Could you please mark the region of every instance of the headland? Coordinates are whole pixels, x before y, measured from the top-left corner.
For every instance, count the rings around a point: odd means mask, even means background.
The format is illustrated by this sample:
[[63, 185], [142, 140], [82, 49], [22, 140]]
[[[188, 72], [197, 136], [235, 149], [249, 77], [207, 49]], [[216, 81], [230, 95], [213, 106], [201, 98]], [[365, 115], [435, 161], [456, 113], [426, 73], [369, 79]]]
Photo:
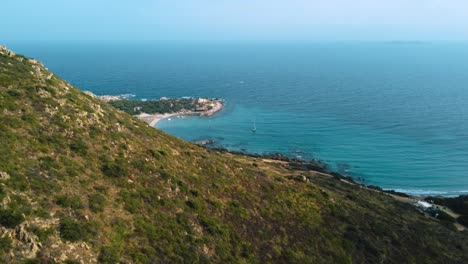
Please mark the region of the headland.
[[195, 115], [209, 117], [221, 111], [224, 107], [224, 100], [217, 98], [194, 98], [190, 97], [176, 98], [169, 98], [163, 97], [156, 100], [133, 100], [129, 99], [128, 95], [104, 95], [102, 96], [95, 96], [99, 99], [110, 104], [118, 109], [130, 114], [146, 122], [151, 126], [155, 126], [159, 121], [176, 116], [193, 116]]

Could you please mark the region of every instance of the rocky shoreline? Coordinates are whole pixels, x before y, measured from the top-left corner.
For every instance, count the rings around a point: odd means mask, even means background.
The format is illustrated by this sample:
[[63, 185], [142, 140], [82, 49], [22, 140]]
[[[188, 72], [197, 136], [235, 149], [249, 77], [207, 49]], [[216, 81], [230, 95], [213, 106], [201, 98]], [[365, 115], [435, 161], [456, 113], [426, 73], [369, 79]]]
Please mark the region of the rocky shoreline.
[[314, 177], [304, 175], [300, 172], [315, 172], [323, 176], [328, 176], [338, 181], [365, 189], [386, 194], [398, 201], [411, 205], [422, 214], [427, 217], [453, 225], [459, 231], [463, 231], [468, 229], [468, 195], [463, 195], [454, 198], [448, 197], [417, 196], [391, 190], [387, 190], [373, 185], [367, 185], [358, 181], [352, 177], [348, 176], [332, 171], [326, 163], [319, 159], [306, 160], [295, 158], [291, 158], [280, 153], [262, 154], [249, 153], [241, 151], [231, 151], [225, 148], [213, 147], [209, 147], [213, 142], [207, 140], [208, 144], [200, 144], [200, 142], [206, 143], [205, 141], [193, 142], [203, 147], [210, 151], [215, 151], [225, 153], [230, 153], [234, 155], [241, 155], [255, 158], [259, 160], [277, 164], [284, 167], [289, 170], [299, 172], [299, 175], [292, 175], [287, 177], [288, 179], [300, 182], [306, 183], [314, 181]]

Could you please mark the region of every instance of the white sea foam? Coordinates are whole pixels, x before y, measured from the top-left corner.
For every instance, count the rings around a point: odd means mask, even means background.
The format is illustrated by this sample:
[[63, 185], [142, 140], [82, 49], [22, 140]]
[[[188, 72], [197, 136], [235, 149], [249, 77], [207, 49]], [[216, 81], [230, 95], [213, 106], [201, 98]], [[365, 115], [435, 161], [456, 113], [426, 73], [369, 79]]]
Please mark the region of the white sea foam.
[[450, 193], [443, 191], [428, 190], [416, 189], [395, 189], [396, 192], [399, 192], [414, 195], [446, 195]]
[[[417, 195], [415, 196], [424, 195], [432, 195], [451, 196], [456, 196], [466, 194], [468, 194], [468, 190], [452, 191], [437, 191], [433, 190], [413, 189], [394, 189], [395, 191], [412, 195]], [[392, 190], [390, 189], [385, 189], [388, 190]]]

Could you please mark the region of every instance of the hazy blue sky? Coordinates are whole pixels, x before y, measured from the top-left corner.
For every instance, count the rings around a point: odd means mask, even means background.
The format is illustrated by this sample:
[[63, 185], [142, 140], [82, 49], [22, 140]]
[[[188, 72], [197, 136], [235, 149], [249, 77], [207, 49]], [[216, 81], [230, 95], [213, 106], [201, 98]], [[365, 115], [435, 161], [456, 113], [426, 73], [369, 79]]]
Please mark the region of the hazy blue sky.
[[282, 0], [99, 0], [2, 0], [0, 6], [1, 10], [0, 23], [0, 41], [31, 40], [193, 40], [286, 40], [290, 41], [299, 40], [468, 40], [468, 0]]

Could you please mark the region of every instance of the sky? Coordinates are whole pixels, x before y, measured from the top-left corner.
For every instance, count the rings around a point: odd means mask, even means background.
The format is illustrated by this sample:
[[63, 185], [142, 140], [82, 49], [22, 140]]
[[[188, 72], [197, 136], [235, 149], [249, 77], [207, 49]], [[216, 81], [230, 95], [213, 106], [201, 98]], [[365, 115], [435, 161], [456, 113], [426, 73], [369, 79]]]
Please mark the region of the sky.
[[348, 40], [405, 41], [468, 40], [468, 0], [462, 0], [281, 0], [83, 0], [1, 0], [0, 41], [158, 41], [344, 41]]

